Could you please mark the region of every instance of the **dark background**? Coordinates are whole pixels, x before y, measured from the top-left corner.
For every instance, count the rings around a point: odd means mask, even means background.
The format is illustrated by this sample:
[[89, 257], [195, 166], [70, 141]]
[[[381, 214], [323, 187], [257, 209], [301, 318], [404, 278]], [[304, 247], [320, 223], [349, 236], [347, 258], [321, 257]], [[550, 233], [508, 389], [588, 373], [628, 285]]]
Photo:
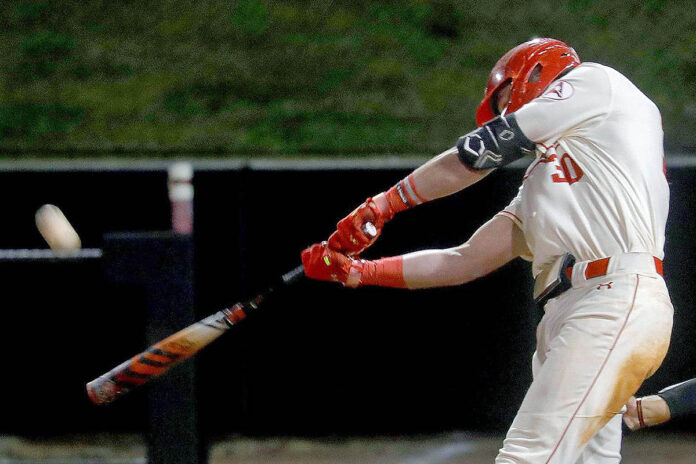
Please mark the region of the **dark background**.
[[[344, 289], [337, 285], [307, 281], [290, 289], [196, 357], [201, 427], [207, 437], [232, 432], [253, 435], [286, 434], [311, 435], [409, 433], [455, 430], [502, 431], [507, 428], [531, 379], [530, 359], [534, 345], [534, 329], [541, 315], [531, 302], [530, 264], [519, 260], [476, 282], [456, 288], [413, 291], [374, 288]], [[4, 333], [1, 339], [4, 380], [0, 387], [3, 406], [0, 433], [35, 435], [104, 431], [143, 431], [146, 423], [144, 388], [104, 408], [90, 405], [83, 384], [143, 349], [145, 310], [143, 289], [105, 282], [99, 261], [42, 263], [0, 263]], [[199, 318], [252, 295], [298, 264], [300, 250], [328, 236], [336, 221], [365, 197], [387, 188], [410, 171], [406, 169], [334, 169], [248, 169], [195, 171], [196, 312]], [[138, 171], [0, 172], [0, 193], [4, 198], [3, 248], [29, 248], [45, 246], [33, 224], [33, 212], [44, 202], [59, 205], [80, 233], [85, 247], [101, 247], [104, 232], [165, 230], [170, 227], [165, 171]], [[399, 214], [366, 257], [386, 256], [424, 248], [452, 246], [465, 240], [480, 224], [508, 203], [522, 178], [522, 169], [504, 169], [458, 195]], [[689, 231], [696, 230], [692, 186], [696, 180], [696, 169], [683, 167], [668, 169], [672, 193], [665, 262], [666, 278], [676, 310], [672, 346], [663, 366], [641, 391], [648, 392], [694, 376], [696, 318], [692, 306], [695, 291], [690, 274], [695, 252]], [[693, 430], [693, 423], [681, 422], [668, 427]]]

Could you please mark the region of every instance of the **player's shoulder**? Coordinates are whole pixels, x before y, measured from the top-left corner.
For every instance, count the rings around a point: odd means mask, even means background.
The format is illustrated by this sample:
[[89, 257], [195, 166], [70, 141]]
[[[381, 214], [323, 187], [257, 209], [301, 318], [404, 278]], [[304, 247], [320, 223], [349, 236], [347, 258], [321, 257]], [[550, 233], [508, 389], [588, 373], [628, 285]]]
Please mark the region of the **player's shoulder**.
[[569, 71], [566, 75], [571, 75], [571, 74], [575, 76], [583, 74], [585, 75], [589, 75], [601, 73], [605, 74], [615, 70], [609, 66], [598, 63], [592, 62], [582, 62], [582, 63]]
[[[658, 108], [630, 79], [619, 71], [609, 66], [596, 63], [587, 62], [582, 64], [567, 74], [569, 78], [575, 73], [574, 79], [580, 79], [587, 82], [591, 81], [594, 82], [593, 90], [598, 91], [603, 87], [605, 91], [610, 94], [615, 104], [630, 105], [637, 105], [644, 104], [646, 108], [659, 112]], [[576, 70], [580, 71], [576, 74]]]
[[606, 66], [596, 63], [586, 62], [570, 70], [550, 84], [541, 97], [542, 99], [559, 100], [568, 100], [572, 102], [580, 100], [595, 99], [604, 99], [609, 100], [611, 95], [612, 85], [610, 75], [613, 70]]
[[572, 83], [575, 85], [590, 87], [597, 90], [603, 87], [608, 90], [623, 88], [638, 90], [631, 80], [619, 71], [609, 66], [597, 63], [589, 62], [584, 62], [566, 74], [562, 79]]
[[573, 83], [580, 84], [593, 84], [600, 87], [603, 83], [608, 85], [613, 74], [620, 74], [616, 70], [608, 66], [597, 63], [589, 62], [584, 62], [572, 69], [566, 74], [559, 79]]

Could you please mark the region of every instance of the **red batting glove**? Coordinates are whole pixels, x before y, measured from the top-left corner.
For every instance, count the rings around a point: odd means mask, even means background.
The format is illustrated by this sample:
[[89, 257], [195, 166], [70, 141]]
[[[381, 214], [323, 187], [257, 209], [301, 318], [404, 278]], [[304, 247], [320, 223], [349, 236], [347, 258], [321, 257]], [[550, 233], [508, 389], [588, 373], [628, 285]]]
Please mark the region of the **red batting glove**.
[[[366, 201], [345, 218], [338, 222], [336, 231], [329, 237], [328, 245], [331, 249], [343, 252], [350, 256], [359, 254], [374, 243], [381, 233], [384, 224], [393, 217], [393, 213], [388, 210], [383, 212], [372, 198], [368, 198]], [[367, 225], [371, 223], [373, 227]]]
[[402, 257], [400, 256], [371, 261], [354, 259], [331, 249], [325, 241], [311, 246], [303, 251], [301, 256], [306, 276], [314, 279], [339, 282], [348, 287], [355, 287], [363, 285], [376, 285], [388, 287], [405, 288], [406, 284], [403, 277]]
[[333, 250], [340, 251], [350, 256], [357, 255], [373, 244], [381, 234], [384, 224], [391, 220], [396, 213], [426, 201], [417, 193], [412, 174], [385, 192], [381, 193], [373, 198], [369, 198], [361, 205], [345, 218], [338, 222], [337, 229], [329, 238], [328, 244]]
[[351, 258], [328, 247], [327, 241], [313, 245], [302, 252], [301, 257], [304, 268], [305, 275], [310, 278], [319, 280], [340, 282], [345, 286], [355, 287], [359, 285], [362, 265], [360, 261]]

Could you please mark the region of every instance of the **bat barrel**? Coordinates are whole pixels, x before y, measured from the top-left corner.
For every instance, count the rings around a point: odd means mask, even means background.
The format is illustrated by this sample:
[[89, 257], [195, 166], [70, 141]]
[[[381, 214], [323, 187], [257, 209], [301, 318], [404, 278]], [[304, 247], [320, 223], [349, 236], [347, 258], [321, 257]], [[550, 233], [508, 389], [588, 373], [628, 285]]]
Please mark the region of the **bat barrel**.
[[94, 404], [104, 404], [112, 402], [120, 396], [146, 383], [152, 378], [160, 376], [177, 364], [189, 358], [210, 343], [235, 324], [244, 319], [245, 314], [240, 303], [230, 308], [216, 313], [183, 329], [150, 347], [145, 351], [122, 363], [110, 371], [88, 383], [86, 387], [89, 398]]
[[[192, 356], [245, 318], [248, 311], [255, 311], [274, 289], [270, 288], [267, 291], [244, 303], [239, 303], [209, 316], [173, 334], [87, 384], [86, 388], [89, 399], [95, 404], [107, 404], [154, 378], [163, 374], [173, 366]], [[303, 267], [299, 266], [282, 276], [282, 283], [287, 286], [299, 281], [303, 276]]]

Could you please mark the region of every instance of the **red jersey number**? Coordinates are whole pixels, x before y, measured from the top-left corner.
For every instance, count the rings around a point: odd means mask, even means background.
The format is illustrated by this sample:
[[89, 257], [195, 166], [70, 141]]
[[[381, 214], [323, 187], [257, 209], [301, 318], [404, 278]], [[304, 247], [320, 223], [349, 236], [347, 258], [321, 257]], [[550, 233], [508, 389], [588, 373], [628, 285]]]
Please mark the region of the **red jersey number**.
[[566, 153], [564, 153], [559, 160], [554, 154], [549, 160], [553, 159], [555, 166], [559, 173], [552, 174], [552, 180], [556, 183], [566, 183], [573, 184], [582, 178], [583, 172], [579, 165]]

